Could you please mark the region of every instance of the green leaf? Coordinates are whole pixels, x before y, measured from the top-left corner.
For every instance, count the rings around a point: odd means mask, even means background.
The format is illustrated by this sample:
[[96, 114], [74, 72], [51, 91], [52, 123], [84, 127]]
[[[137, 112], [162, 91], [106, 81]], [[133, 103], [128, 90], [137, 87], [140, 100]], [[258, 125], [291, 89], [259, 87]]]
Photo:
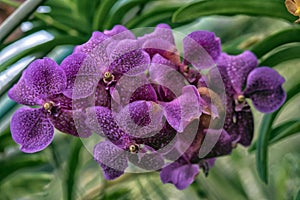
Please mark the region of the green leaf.
[[299, 43], [298, 42], [297, 46], [289, 46], [274, 52], [275, 53], [272, 53], [262, 60], [260, 63], [261, 66], [266, 66], [273, 67], [285, 61], [296, 59], [300, 58], [300, 53], [299, 55], [300, 49]]
[[172, 6], [165, 7], [167, 6], [161, 7], [163, 6], [158, 6], [157, 8], [150, 11], [134, 18], [126, 23], [125, 26], [129, 28], [129, 29], [137, 27], [149, 26], [154, 25], [160, 22], [165, 19], [170, 18], [175, 10], [177, 10], [179, 6], [177, 5], [172, 5]]
[[59, 36], [52, 40], [44, 43], [25, 50], [16, 55], [7, 61], [3, 63], [1, 63], [0, 70], [1, 71], [5, 70], [6, 69], [10, 66], [16, 62], [20, 59], [24, 57], [33, 53], [40, 52], [48, 53], [49, 52], [55, 47], [61, 45], [71, 44], [75, 45], [84, 42], [82, 38], [70, 36]]
[[[261, 125], [258, 131], [258, 137], [256, 145], [257, 150], [256, 153], [256, 163], [259, 176], [266, 184], [268, 181], [268, 170], [267, 166], [268, 162], [268, 145], [270, 137], [272, 125], [278, 114], [281, 110], [283, 107], [280, 108], [280, 109], [272, 113], [264, 115], [262, 120]], [[300, 83], [300, 82], [296, 82], [292, 87], [287, 90], [287, 94], [286, 103], [295, 96], [299, 93]]]
[[86, 20], [86, 22], [92, 22], [96, 8], [100, 5], [100, 0], [85, 1], [81, 0], [75, 0], [76, 8], [77, 8], [77, 12], [80, 16]]
[[68, 170], [65, 177], [65, 191], [66, 199], [71, 200], [74, 198], [75, 194], [74, 195], [75, 190], [74, 185], [75, 187], [76, 181], [77, 168], [79, 164], [80, 152], [82, 148], [82, 143], [80, 139], [81, 138], [74, 138], [71, 146], [70, 153], [66, 168]]
[[[300, 132], [300, 120], [290, 120], [279, 125], [272, 129], [269, 140], [268, 145], [271, 145], [287, 137], [297, 133]], [[250, 152], [254, 152], [252, 151], [256, 150], [256, 142], [254, 142], [250, 148], [247, 150]]]
[[30, 154], [23, 154], [25, 153], [18, 152], [18, 153], [11, 155], [6, 156], [1, 158], [0, 161], [0, 182], [4, 181], [4, 179], [13, 173], [20, 169], [27, 168], [31, 168], [47, 164], [47, 161], [43, 155], [42, 157], [42, 153]]
[[300, 32], [300, 28], [296, 27], [291, 28], [281, 31], [276, 33], [266, 38], [262, 41], [259, 43], [258, 43], [251, 48], [251, 51], [259, 58], [260, 58], [267, 53], [279, 46], [285, 44], [295, 42], [300, 42], [300, 36], [299, 38]]
[[130, 10], [131, 9], [142, 4], [145, 4], [154, 0], [129, 0], [131, 1], [127, 1], [115, 10], [114, 12], [110, 13], [110, 16], [107, 21], [104, 27], [104, 29], [111, 29], [114, 25], [119, 24], [121, 24], [123, 18]]
[[295, 21], [297, 19], [289, 13], [285, 7], [284, 2], [268, 0], [261, 1], [261, 0], [251, 0], [246, 1], [234, 0], [228, 0], [224, 1], [216, 0], [202, 0], [204, 1], [194, 2], [182, 7], [175, 12], [172, 18], [173, 22], [182, 22], [198, 18], [203, 16], [214, 15], [233, 15], [242, 14], [256, 16], [266, 16], [285, 19], [291, 22]]
[[300, 189], [299, 189], [296, 195], [295, 200], [300, 200]]
[[268, 143], [271, 126], [274, 119], [274, 115], [272, 114], [265, 114], [263, 118], [261, 124], [261, 126], [258, 132], [259, 134], [257, 141], [257, 146], [256, 161], [258, 173], [259, 177], [266, 183], [268, 183], [268, 172], [267, 168], [268, 156]]
[[95, 14], [93, 24], [93, 30], [98, 30], [103, 31], [103, 27], [105, 23], [108, 18], [107, 17], [110, 11], [113, 6], [117, 1], [118, 0], [102, 0], [100, 5], [98, 7]]

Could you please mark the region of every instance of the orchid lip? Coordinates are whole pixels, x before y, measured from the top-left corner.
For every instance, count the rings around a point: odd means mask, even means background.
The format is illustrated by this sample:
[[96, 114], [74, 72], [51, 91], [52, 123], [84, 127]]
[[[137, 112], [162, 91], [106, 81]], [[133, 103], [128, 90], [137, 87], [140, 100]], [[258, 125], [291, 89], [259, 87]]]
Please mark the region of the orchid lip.
[[108, 84], [112, 83], [115, 79], [114, 75], [109, 72], [110, 71], [108, 71], [104, 73], [103, 78], [104, 83]]
[[55, 106], [55, 103], [51, 101], [47, 102], [43, 104], [43, 107], [47, 112], [51, 113], [52, 108]]
[[131, 144], [129, 147], [130, 154], [131, 153], [138, 153], [139, 149], [139, 145], [135, 144]]

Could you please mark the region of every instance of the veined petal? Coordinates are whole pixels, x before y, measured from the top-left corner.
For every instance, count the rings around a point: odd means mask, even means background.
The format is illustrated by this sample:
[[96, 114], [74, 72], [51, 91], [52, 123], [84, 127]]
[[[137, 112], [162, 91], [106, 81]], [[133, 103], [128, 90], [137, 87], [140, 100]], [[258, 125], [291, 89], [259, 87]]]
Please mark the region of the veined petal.
[[125, 27], [121, 25], [116, 25], [112, 28], [114, 29], [108, 30], [104, 30], [104, 32], [103, 33], [108, 36], [113, 38], [115, 40], [133, 39], [135, 39], [135, 38], [134, 34]]
[[116, 103], [122, 106], [122, 107], [134, 101], [141, 100], [152, 101], [156, 102], [157, 100], [157, 96], [155, 91], [145, 75], [146, 74], [137, 74], [139, 75], [131, 76], [123, 75], [119, 80], [114, 88], [113, 87], [110, 91], [111, 97], [115, 101], [111, 103]]
[[140, 37], [138, 37], [138, 41], [141, 47], [147, 40], [155, 38], [161, 39], [167, 41], [172, 44], [175, 44], [175, 42], [171, 27], [169, 25], [165, 24], [158, 24], [155, 29], [152, 33], [146, 34], [144, 36]]
[[209, 146], [211, 145], [207, 143], [214, 143], [213, 147], [209, 153], [206, 157], [207, 158], [211, 158], [220, 156], [230, 154], [232, 150], [232, 140], [230, 136], [224, 129], [222, 130], [207, 129], [203, 132], [207, 135], [204, 137], [208, 137], [207, 136], [211, 139], [207, 140], [204, 140], [205, 145], [202, 144], [201, 148], [205, 147], [203, 146]]
[[199, 118], [202, 113], [201, 98], [195, 86], [190, 85], [182, 88], [182, 95], [170, 102], [166, 103], [161, 103], [164, 108], [164, 113], [169, 124], [176, 130], [180, 132], [183, 132], [184, 128], [193, 120]]
[[66, 76], [63, 70], [59, 67], [57, 63], [49, 58], [44, 57], [46, 58], [36, 60], [30, 64], [26, 70], [24, 72], [24, 76], [23, 76], [26, 85], [36, 91], [36, 93], [40, 94], [41, 99], [42, 98], [51, 95], [61, 93], [66, 87]]
[[53, 126], [48, 119], [46, 113], [41, 109], [25, 108], [21, 108], [15, 112], [12, 118], [10, 127], [11, 129], [12, 137], [16, 143], [21, 145], [20, 150], [27, 153], [32, 153], [40, 151], [47, 147], [51, 143], [53, 139], [54, 134], [54, 130]]
[[163, 125], [163, 111], [160, 105], [153, 102], [141, 101], [136, 101], [129, 104], [121, 110], [121, 112], [115, 114], [116, 118], [115, 118], [120, 128], [134, 137], [140, 137], [138, 138], [148, 137], [154, 134], [162, 129]]
[[86, 110], [87, 114], [87, 120], [86, 122], [89, 127], [98, 134], [106, 137], [110, 140], [115, 143], [121, 142], [123, 141], [119, 141], [122, 136], [127, 135], [118, 125], [115, 120], [111, 110], [105, 107], [97, 106], [95, 107], [91, 107]]
[[80, 53], [91, 54], [94, 48], [96, 47], [105, 40], [109, 38], [110, 37], [106, 35], [101, 32], [97, 31], [94, 31], [92, 34], [91, 38], [85, 43], [81, 45], [76, 46], [74, 50], [74, 53]]
[[108, 141], [104, 141], [106, 142], [101, 142], [97, 144], [94, 148], [94, 158], [99, 164], [102, 168], [103, 169], [105, 178], [109, 180], [115, 179], [123, 174], [128, 165], [127, 160], [127, 153], [123, 150], [115, 145]]
[[52, 116], [54, 115], [50, 115], [49, 119], [54, 126], [55, 128], [64, 133], [70, 134], [77, 137], [81, 137], [85, 138], [90, 136], [91, 135], [91, 131], [90, 130], [85, 123], [86, 119], [86, 116], [82, 110], [69, 110], [61, 109], [58, 115]]
[[214, 33], [207, 31], [196, 31], [191, 33], [183, 39], [183, 48], [185, 63], [187, 64], [191, 64], [195, 67], [199, 69], [202, 69], [211, 67], [215, 65], [215, 62], [218, 58], [221, 52], [221, 48], [220, 39], [216, 37]]
[[92, 58], [82, 53], [75, 53], [77, 54], [72, 54], [63, 60], [61, 67], [64, 71], [66, 75], [67, 79], [67, 87], [63, 94], [68, 97], [74, 99], [84, 98], [94, 93], [101, 76], [101, 71], [96, 64]]
[[163, 93], [163, 92], [176, 94], [174, 95], [176, 96], [180, 96], [182, 88], [187, 85], [187, 83], [184, 77], [178, 71], [171, 67], [170, 66], [158, 63], [153, 63], [150, 65], [149, 72], [150, 78], [152, 82], [163, 87], [164, 88], [158, 88], [158, 90], [164, 90], [159, 92], [158, 94], [162, 93], [162, 96], [169, 96], [164, 94]]
[[136, 154], [129, 154], [128, 159], [129, 157], [129, 161], [133, 163], [136, 166], [146, 170], [158, 170], [162, 168], [164, 164], [164, 160], [162, 156], [158, 153], [156, 152], [144, 153], [140, 153], [140, 152]]
[[38, 105], [42, 103], [41, 99], [40, 98], [40, 94], [35, 90], [34, 90], [26, 85], [23, 75], [19, 80], [18, 83], [13, 86], [8, 92], [8, 97], [20, 104], [27, 105]]
[[199, 165], [195, 164], [185, 164], [185, 165], [175, 162], [163, 168], [160, 174], [161, 179], [164, 184], [167, 183], [171, 183], [175, 185], [177, 189], [182, 190], [186, 188], [192, 183], [199, 172]]
[[144, 51], [140, 49], [139, 48], [137, 42], [134, 40], [122, 40], [116, 45], [115, 49], [111, 52], [110, 57], [110, 62], [109, 71], [115, 75], [121, 75], [125, 74], [130, 75], [136, 75], [142, 73], [147, 69], [148, 69], [150, 62], [150, 58], [148, 54]]
[[228, 55], [224, 53], [221, 55], [217, 62], [220, 67], [222, 67], [226, 68], [227, 73], [233, 87], [236, 93], [241, 94], [243, 87], [245, 86], [248, 74], [257, 67], [257, 59], [255, 55], [251, 52], [250, 51], [246, 51], [242, 53], [242, 54], [234, 56]]
[[29, 65], [27, 69], [23, 72], [22, 76], [17, 84], [13, 88], [9, 90], [8, 94], [10, 98], [21, 104], [30, 105], [41, 105], [45, 99], [50, 96], [61, 93], [66, 87], [66, 77], [64, 71], [52, 60], [48, 58], [43, 58], [45, 59], [40, 59], [36, 60]]
[[282, 87], [282, 85], [285, 81], [283, 77], [275, 70], [268, 67], [261, 67], [252, 71], [249, 75], [247, 81], [247, 85], [244, 94], [247, 97], [252, 99], [253, 103], [257, 110], [268, 113], [277, 110], [284, 102], [286, 98], [286, 94]]

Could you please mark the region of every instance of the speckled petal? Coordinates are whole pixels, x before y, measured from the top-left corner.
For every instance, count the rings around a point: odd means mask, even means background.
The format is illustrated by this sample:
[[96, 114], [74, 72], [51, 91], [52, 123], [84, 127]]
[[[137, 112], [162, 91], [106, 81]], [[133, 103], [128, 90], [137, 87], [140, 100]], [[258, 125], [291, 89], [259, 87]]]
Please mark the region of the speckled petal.
[[13, 86], [8, 92], [8, 94], [9, 98], [15, 101], [20, 104], [27, 105], [37, 105], [42, 103], [40, 98], [40, 94], [36, 91], [26, 85], [23, 75], [18, 82], [18, 83]]
[[218, 58], [221, 52], [221, 48], [220, 39], [216, 37], [214, 33], [207, 31], [197, 31], [190, 33], [188, 36], [183, 39], [183, 48], [185, 63], [187, 64], [191, 64], [195, 67], [201, 69], [210, 67], [214, 66], [215, 62]]
[[114, 74], [121, 75], [125, 74], [130, 75], [134, 75], [142, 73], [147, 69], [148, 69], [150, 62], [150, 58], [148, 54], [144, 51], [140, 49], [139, 48], [137, 42], [134, 40], [122, 40], [116, 45], [114, 50], [110, 53], [110, 62], [109, 71], [113, 73]]
[[142, 50], [143, 48], [152, 58], [155, 54], [159, 54], [161, 55], [165, 58], [171, 61], [176, 64], [180, 64], [180, 56], [178, 51], [175, 45], [165, 40], [156, 38], [146, 40], [142, 46]]
[[161, 65], [165, 65], [170, 67], [176, 70], [178, 69], [178, 68], [174, 63], [160, 55], [161, 54], [155, 54], [152, 58], [152, 63], [160, 64]]
[[135, 38], [134, 34], [125, 27], [121, 25], [116, 25], [112, 28], [114, 29], [108, 30], [104, 30], [104, 32], [103, 33], [108, 36], [113, 38], [115, 40], [132, 39], [136, 39]]
[[93, 50], [96, 47], [105, 40], [109, 38], [110, 37], [106, 35], [101, 32], [97, 31], [94, 31], [92, 34], [91, 38], [85, 43], [81, 45], [76, 46], [74, 50], [74, 53], [81, 53], [90, 54]]
[[155, 29], [152, 33], [146, 34], [141, 37], [138, 37], [138, 41], [141, 47], [147, 40], [155, 38], [162, 39], [171, 43], [171, 44], [175, 44], [174, 38], [171, 27], [166, 24], [158, 24]]
[[175, 130], [166, 122], [164, 125], [164, 126], [159, 132], [155, 131], [156, 132], [152, 134], [152, 133], [148, 135], [154, 135], [146, 138], [136, 138], [137, 143], [142, 144], [144, 144], [156, 150], [160, 150], [165, 151], [165, 149], [162, 149], [168, 145], [172, 146], [172, 143], [171, 143], [176, 135], [176, 130]]
[[94, 93], [98, 83], [101, 75], [101, 71], [91, 57], [85, 55], [81, 53], [77, 53], [71, 55], [64, 59], [62, 63], [61, 62], [61, 67], [65, 72], [67, 79], [67, 87], [63, 94], [68, 97], [74, 99], [84, 98]]
[[[171, 92], [177, 96], [177, 97], [180, 96], [182, 88], [187, 85], [187, 83], [183, 75], [181, 74], [176, 70], [174, 68], [167, 65], [157, 63], [153, 63], [150, 65], [149, 72], [150, 78], [152, 82], [163, 87], [162, 89], [169, 90], [171, 91], [164, 91], [167, 92]], [[162, 95], [165, 96], [167, 95]]]
[[129, 104], [121, 110], [121, 112], [115, 114], [116, 118], [115, 118], [120, 128], [131, 135], [135, 137], [148, 137], [152, 135], [150, 134], [155, 134], [155, 130], [157, 133], [163, 126], [163, 111], [160, 105], [153, 102], [141, 101], [136, 101]]
[[257, 59], [255, 55], [250, 51], [246, 51], [242, 53], [242, 54], [234, 56], [228, 55], [224, 53], [221, 55], [218, 61], [218, 65], [222, 67], [225, 67], [230, 80], [233, 88], [235, 89], [236, 93], [240, 94], [246, 83], [247, 77], [249, 73], [257, 67]]
[[248, 77], [247, 84], [244, 94], [246, 97], [251, 98], [254, 105], [257, 110], [267, 113], [272, 112], [278, 109], [284, 102], [286, 98], [286, 94], [282, 87], [282, 85], [285, 81], [283, 77], [275, 70], [268, 67], [261, 67], [251, 71]]
[[[204, 130], [205, 135], [206, 133], [205, 139], [201, 147], [201, 149], [206, 147], [210, 147], [212, 146], [208, 143], [214, 144], [213, 147], [210, 152], [206, 157], [207, 158], [211, 158], [220, 156], [230, 154], [232, 150], [232, 140], [229, 134], [224, 130], [220, 130], [208, 129], [209, 130]], [[206, 140], [206, 138], [208, 135], [210, 139]], [[204, 144], [205, 142], [205, 146]]]
[[30, 64], [26, 70], [24, 72], [24, 79], [27, 86], [30, 87], [38, 93], [40, 94], [41, 98], [44, 96], [48, 96], [52, 94], [57, 94], [62, 92], [66, 87], [66, 76], [63, 70], [59, 67], [57, 63], [49, 58], [44, 57], [46, 58], [36, 60]]
[[138, 153], [138, 155], [132, 154], [131, 153], [128, 157], [130, 162], [131, 162], [136, 166], [143, 169], [152, 171], [154, 170], [158, 170], [162, 168], [164, 164], [164, 160], [162, 156], [158, 153], [154, 152], [149, 152], [151, 153]]
[[161, 103], [164, 108], [164, 113], [169, 124], [176, 130], [180, 132], [183, 132], [184, 128], [193, 120], [199, 118], [202, 113], [202, 108], [201, 103], [200, 96], [196, 88], [196, 87], [189, 85], [191, 86], [186, 86], [182, 88], [182, 95], [170, 102], [166, 103]]
[[54, 115], [50, 115], [49, 119], [54, 126], [55, 128], [64, 133], [70, 134], [74, 136], [81, 137], [85, 138], [90, 136], [91, 135], [91, 131], [90, 130], [85, 123], [86, 117], [83, 111], [81, 110], [69, 110], [61, 109], [58, 114], [59, 115], [52, 116]]
[[104, 141], [106, 142], [101, 142], [96, 145], [94, 149], [94, 158], [99, 164], [102, 168], [104, 172], [104, 176], [107, 180], [111, 180], [116, 178], [122, 175], [127, 167], [128, 166], [127, 159], [127, 153], [115, 145], [108, 141]]
[[110, 93], [114, 102], [111, 104], [115, 103], [124, 106], [131, 102], [139, 100], [153, 101], [156, 102], [157, 98], [156, 92], [150, 83], [145, 75], [146, 74], [139, 74], [135, 76], [131, 76], [123, 75], [119, 80], [114, 88], [111, 88]]
[[52, 142], [54, 134], [54, 130], [53, 126], [42, 109], [25, 108], [21, 108], [15, 112], [12, 118], [10, 127], [11, 129], [12, 137], [16, 143], [21, 144], [20, 150], [27, 153], [32, 153], [40, 151], [44, 149]]
[[246, 146], [250, 145], [253, 138], [254, 128], [254, 122], [252, 113], [249, 107], [249, 105], [242, 110], [238, 112], [233, 112], [235, 111], [231, 110], [231, 113], [226, 115], [226, 117], [225, 121], [224, 128], [231, 137], [232, 139], [233, 144], [239, 143], [245, 146]]
[[42, 104], [44, 99], [45, 99], [49, 96], [60, 93], [66, 88], [66, 77], [64, 71], [52, 60], [48, 58], [43, 58], [45, 59], [40, 59], [36, 60], [29, 65], [27, 69], [23, 73], [21, 78], [19, 81], [8, 93], [9, 97], [19, 103], [27, 105], [33, 105]]
[[186, 188], [192, 183], [199, 172], [199, 165], [195, 164], [188, 164], [182, 165], [176, 162], [173, 163], [163, 168], [160, 174], [161, 179], [164, 184], [167, 183], [171, 183], [175, 185], [177, 189], [182, 190]]
[[96, 107], [91, 107], [86, 110], [87, 114], [87, 120], [86, 122], [89, 127], [98, 134], [102, 136], [106, 137], [113, 142], [121, 142], [123, 141], [119, 141], [122, 136], [127, 135], [122, 129], [121, 130], [115, 120], [111, 110], [105, 107], [98, 106]]

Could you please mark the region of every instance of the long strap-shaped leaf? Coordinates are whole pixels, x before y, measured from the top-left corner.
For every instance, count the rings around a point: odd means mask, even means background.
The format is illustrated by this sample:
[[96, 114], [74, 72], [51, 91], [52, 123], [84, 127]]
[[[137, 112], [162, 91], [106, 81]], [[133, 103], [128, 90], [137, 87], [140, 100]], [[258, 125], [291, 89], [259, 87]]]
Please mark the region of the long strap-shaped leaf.
[[266, 16], [285, 19], [292, 22], [297, 19], [289, 13], [286, 9], [283, 0], [282, 2], [271, 0], [249, 0], [245, 1], [235, 0], [228, 0], [224, 1], [216, 0], [202, 0], [204, 1], [194, 2], [182, 7], [174, 13], [173, 18], [173, 22], [182, 22], [198, 18], [203, 16], [214, 15], [233, 15], [242, 14], [256, 16]]
[[269, 36], [262, 41], [258, 43], [251, 48], [251, 51], [254, 52], [257, 57], [260, 58], [267, 53], [273, 49], [281, 45], [294, 42], [300, 42], [300, 28], [293, 27], [293, 28], [286, 29]]
[[260, 64], [262, 66], [266, 66], [273, 67], [285, 61], [296, 59], [300, 58], [300, 53], [299, 55], [300, 49], [299, 43], [298, 42], [297, 46], [290, 46], [283, 49], [277, 51], [273, 53], [261, 61]]
[[[259, 135], [258, 136], [256, 147], [257, 148], [256, 155], [256, 163], [259, 176], [266, 184], [268, 181], [268, 144], [269, 142], [272, 125], [274, 121], [279, 113], [281, 111], [282, 107], [280, 109], [273, 113], [264, 115], [263, 120], [262, 120], [260, 129], [258, 131]], [[287, 102], [292, 98], [298, 94], [299, 94], [299, 90], [300, 84], [299, 82], [295, 84], [288, 90], [287, 91], [287, 95], [286, 102]]]
[[47, 0], [27, 0], [12, 14], [1, 24], [0, 29], [0, 43], [2, 43], [5, 39], [8, 35], [9, 36], [12, 31], [24, 20], [33, 13], [38, 6], [46, 1]]

